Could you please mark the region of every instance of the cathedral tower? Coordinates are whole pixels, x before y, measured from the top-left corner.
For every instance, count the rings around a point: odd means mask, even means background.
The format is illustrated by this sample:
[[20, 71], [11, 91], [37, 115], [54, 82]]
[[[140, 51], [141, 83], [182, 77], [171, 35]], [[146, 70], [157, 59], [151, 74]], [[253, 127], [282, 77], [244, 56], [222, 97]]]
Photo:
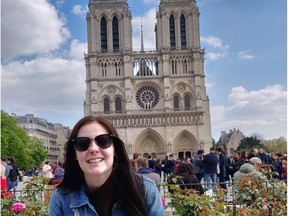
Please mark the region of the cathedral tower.
[[89, 0], [89, 11], [87, 15], [88, 43], [88, 52], [85, 56], [86, 70], [86, 99], [84, 105], [84, 115], [102, 115], [107, 117], [116, 128], [130, 155], [136, 152], [144, 155], [153, 154], [160, 158], [170, 153], [174, 154], [176, 158], [184, 158], [190, 156], [198, 150], [203, 148], [207, 154], [212, 144], [209, 101], [206, 91], [204, 69], [204, 50], [200, 48], [199, 10], [194, 0], [161, 0], [156, 15], [155, 31], [156, 35], [156, 51], [150, 52], [132, 50], [132, 40], [131, 13], [128, 6], [127, 0]]

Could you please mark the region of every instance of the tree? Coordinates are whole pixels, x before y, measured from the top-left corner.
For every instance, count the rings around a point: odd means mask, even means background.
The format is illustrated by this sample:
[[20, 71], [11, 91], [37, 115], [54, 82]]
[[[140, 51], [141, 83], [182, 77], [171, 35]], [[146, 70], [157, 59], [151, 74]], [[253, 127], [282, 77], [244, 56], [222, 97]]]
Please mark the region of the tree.
[[260, 149], [258, 148], [263, 148], [263, 145], [261, 144], [261, 140], [259, 139], [255, 136], [250, 136], [252, 137], [246, 137], [242, 140], [241, 141], [237, 149], [237, 151], [245, 151], [250, 152], [250, 150], [255, 148]]
[[[10, 156], [14, 157], [18, 166], [22, 169], [25, 169], [33, 167], [38, 166], [43, 162], [45, 158], [47, 158], [48, 153], [45, 149], [43, 145], [40, 141], [36, 141], [29, 137], [28, 133], [17, 124], [17, 120], [5, 112], [1, 110], [1, 155], [5, 157]], [[41, 161], [39, 164], [39, 159]]]
[[278, 137], [280, 138], [269, 140], [262, 140], [263, 145], [265, 150], [270, 153], [279, 153], [277, 152], [287, 153], [287, 141], [285, 137]]

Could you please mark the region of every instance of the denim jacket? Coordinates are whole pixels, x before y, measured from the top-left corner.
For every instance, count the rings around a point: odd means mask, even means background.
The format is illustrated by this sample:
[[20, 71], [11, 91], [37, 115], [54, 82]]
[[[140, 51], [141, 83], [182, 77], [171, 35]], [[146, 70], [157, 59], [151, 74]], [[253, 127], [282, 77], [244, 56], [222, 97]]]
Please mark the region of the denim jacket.
[[[67, 216], [65, 215], [74, 216], [99, 216], [95, 209], [90, 202], [84, 190], [84, 186], [82, 186], [80, 190], [68, 193], [63, 193], [61, 188], [57, 188], [54, 190], [50, 200], [48, 214], [50, 216]], [[146, 202], [148, 210], [148, 216], [164, 216], [164, 209], [162, 205], [161, 198], [158, 190], [154, 182], [150, 179], [144, 176], [143, 177], [146, 193]], [[116, 203], [113, 207], [112, 212], [112, 216], [124, 216], [125, 214], [121, 209], [120, 205]]]

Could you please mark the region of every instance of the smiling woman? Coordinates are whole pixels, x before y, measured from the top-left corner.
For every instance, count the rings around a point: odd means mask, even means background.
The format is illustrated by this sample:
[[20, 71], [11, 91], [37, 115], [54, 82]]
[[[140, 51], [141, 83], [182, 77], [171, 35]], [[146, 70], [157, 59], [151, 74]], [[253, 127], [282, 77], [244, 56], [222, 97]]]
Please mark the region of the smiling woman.
[[103, 117], [88, 116], [81, 119], [74, 127], [66, 144], [66, 159], [64, 163], [65, 174], [63, 180], [51, 196], [49, 207], [49, 215], [101, 215], [119, 215], [160, 216], [164, 215], [164, 210], [162, 206], [159, 192], [154, 182], [147, 178], [136, 174], [130, 162], [123, 142], [119, 137], [114, 127]]

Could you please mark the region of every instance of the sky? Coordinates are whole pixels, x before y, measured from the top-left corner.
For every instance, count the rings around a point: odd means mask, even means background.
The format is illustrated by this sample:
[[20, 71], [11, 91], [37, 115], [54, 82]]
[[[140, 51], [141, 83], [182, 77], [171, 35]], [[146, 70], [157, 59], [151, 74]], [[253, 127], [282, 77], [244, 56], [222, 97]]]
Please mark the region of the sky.
[[[287, 138], [287, 0], [243, 0], [239, 1], [223, 0], [196, 0], [200, 13], [200, 25], [201, 47], [205, 49], [205, 81], [210, 102], [210, 109], [212, 136], [217, 142], [223, 130], [227, 132], [231, 129], [238, 129], [246, 136], [256, 135], [264, 139], [272, 139], [282, 137]], [[52, 123], [60, 123], [65, 126], [73, 127], [78, 120], [84, 116], [83, 103], [85, 99], [85, 79], [86, 71], [83, 57], [87, 50], [87, 41], [86, 16], [89, 0], [39, 0], [35, 1], [19, 0], [1, 0], [1, 109], [10, 114], [23, 115], [31, 113], [36, 117], [43, 118]], [[133, 49], [140, 50], [140, 26], [143, 25], [144, 43], [145, 50], [155, 50], [155, 37], [154, 32], [155, 16], [159, 0], [127, 0], [132, 13], [133, 43]]]

